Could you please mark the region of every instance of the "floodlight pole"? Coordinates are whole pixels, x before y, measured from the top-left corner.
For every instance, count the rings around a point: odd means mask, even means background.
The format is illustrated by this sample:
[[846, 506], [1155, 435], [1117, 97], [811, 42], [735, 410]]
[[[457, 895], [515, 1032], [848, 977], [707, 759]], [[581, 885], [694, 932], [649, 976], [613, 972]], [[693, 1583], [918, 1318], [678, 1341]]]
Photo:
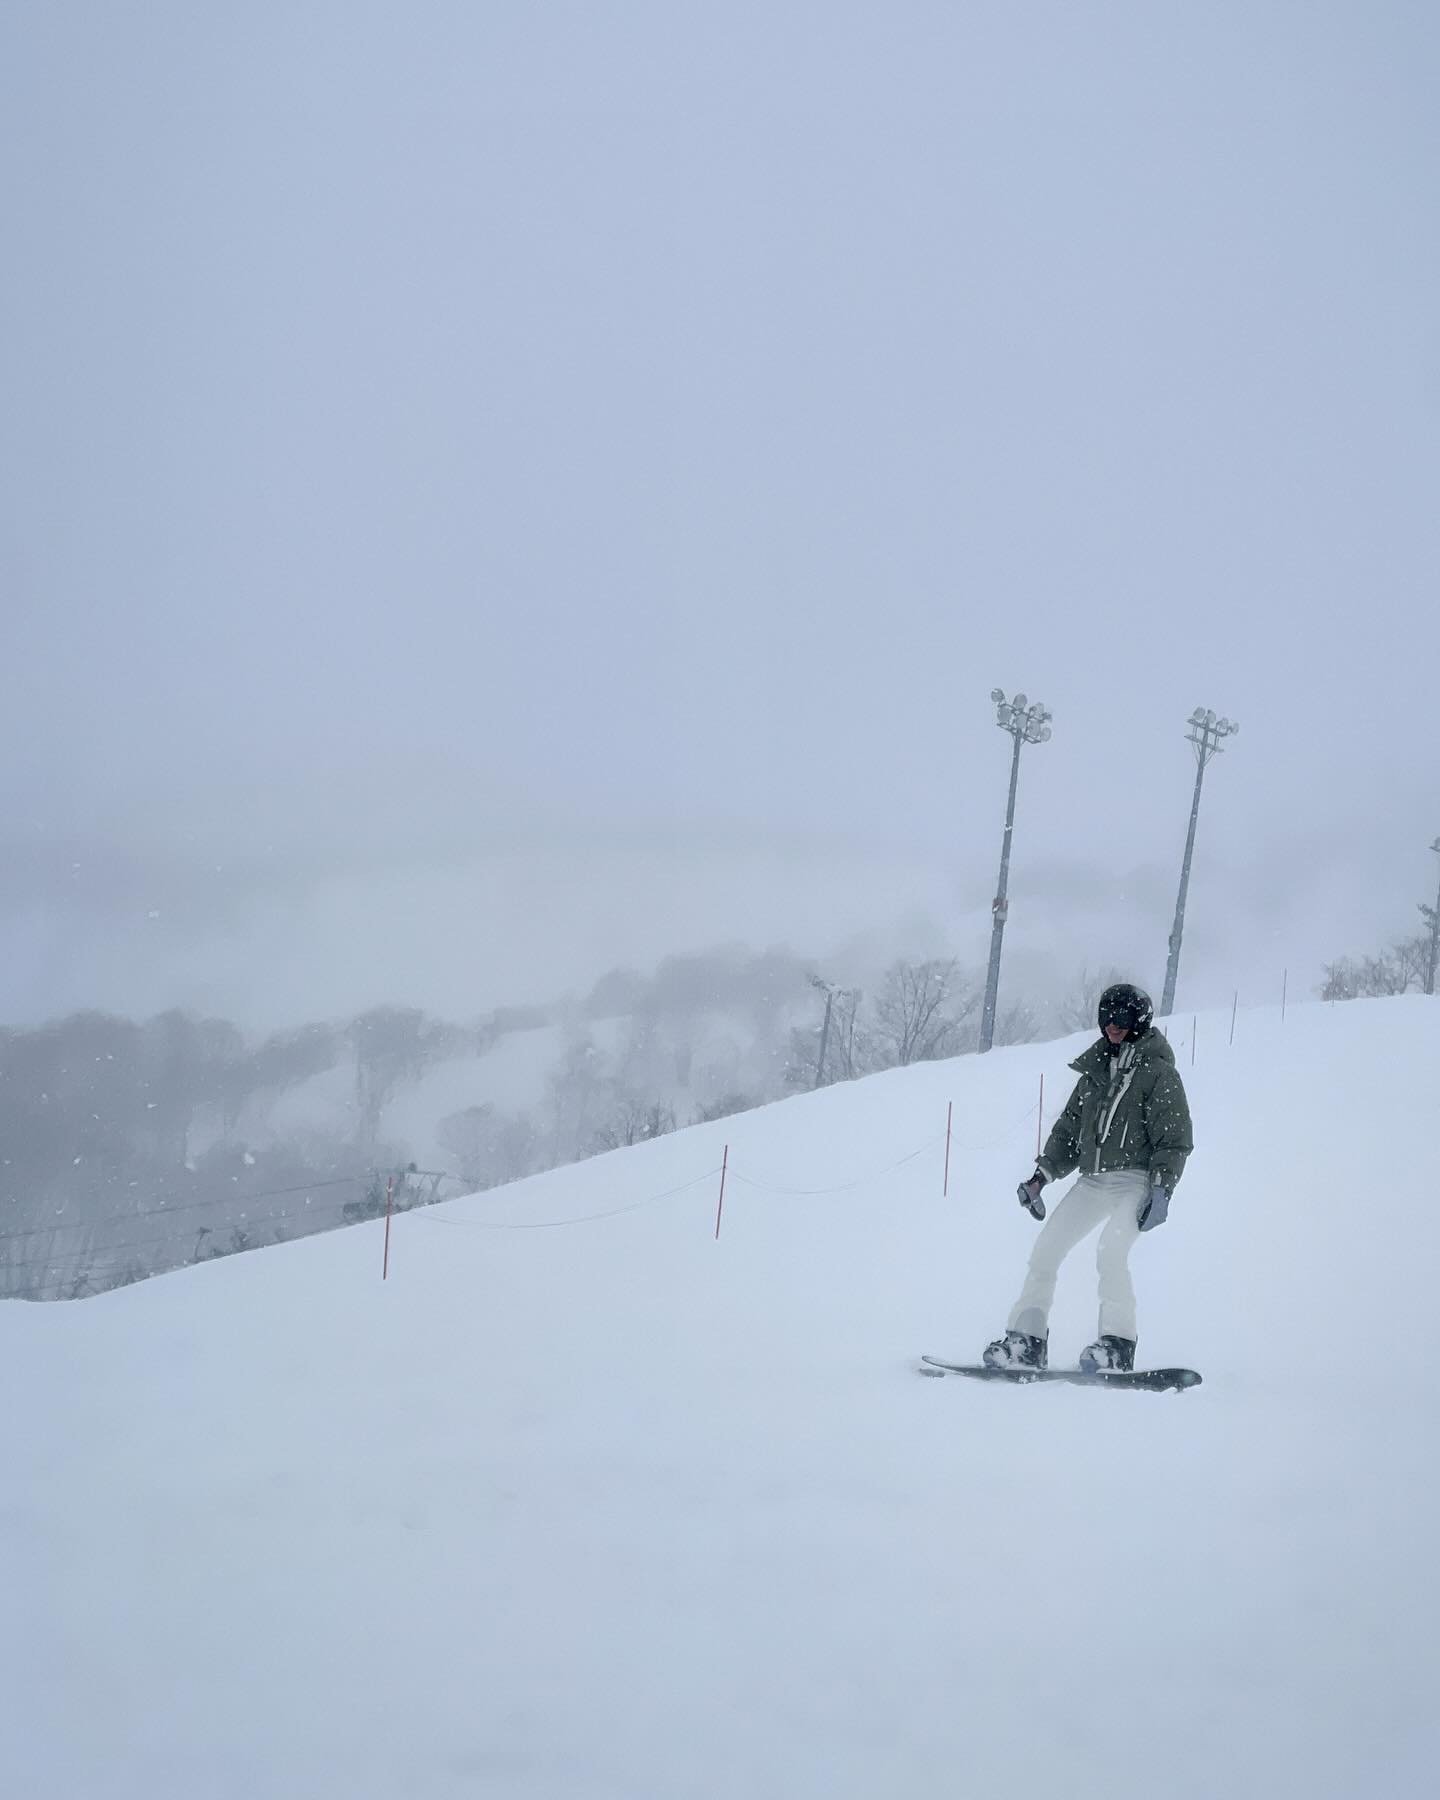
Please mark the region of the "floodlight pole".
[[993, 919], [990, 952], [978, 1047], [980, 1052], [988, 1052], [993, 1046], [1003, 934], [1008, 912], [1008, 878], [1022, 744], [1046, 742], [1051, 735], [1048, 722], [1052, 715], [1038, 702], [1028, 706], [1024, 693], [1016, 694], [1013, 702], [1007, 701], [1002, 690], [996, 688], [991, 697], [997, 708], [997, 724], [1012, 735], [1014, 740], [997, 891], [992, 906]]
[[825, 1009], [814, 1081], [811, 1087], [818, 1089], [824, 1077], [835, 990], [831, 984], [822, 981], [817, 977], [812, 977], [812, 984], [818, 987], [823, 987], [826, 997]]
[[[1435, 905], [1430, 914], [1431, 931], [1426, 982], [1424, 992], [1432, 997], [1436, 990], [1437, 966], [1440, 966], [1440, 887], [1438, 887]], [[1440, 836], [1429, 846], [1433, 852], [1440, 854]]]
[[815, 1073], [812, 1089], [818, 1089], [824, 1081], [829, 1037], [830, 1037], [834, 1002], [837, 997], [848, 998], [852, 991], [838, 986], [812, 973], [810, 980], [812, 986], [825, 993], [826, 1003]]
[[1190, 877], [1193, 859], [1204, 773], [1210, 758], [1221, 751], [1221, 739], [1238, 731], [1238, 725], [1227, 719], [1217, 719], [1213, 711], [1197, 708], [1188, 722], [1191, 728], [1187, 735], [1196, 752], [1197, 770], [1174, 919], [1170, 936], [1165, 981], [1159, 1015], [1167, 1018], [1173, 1010]]

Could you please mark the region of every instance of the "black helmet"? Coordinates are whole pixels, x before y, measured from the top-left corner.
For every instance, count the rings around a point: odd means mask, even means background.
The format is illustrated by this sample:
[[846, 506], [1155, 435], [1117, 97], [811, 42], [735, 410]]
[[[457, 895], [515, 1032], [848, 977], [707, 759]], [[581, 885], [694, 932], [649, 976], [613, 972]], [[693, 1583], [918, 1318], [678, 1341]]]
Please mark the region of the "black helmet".
[[1108, 987], [1101, 995], [1098, 1006], [1098, 1023], [1102, 1032], [1110, 1025], [1124, 1028], [1128, 1039], [1140, 1038], [1153, 1022], [1153, 1004], [1148, 995], [1132, 984], [1120, 983]]

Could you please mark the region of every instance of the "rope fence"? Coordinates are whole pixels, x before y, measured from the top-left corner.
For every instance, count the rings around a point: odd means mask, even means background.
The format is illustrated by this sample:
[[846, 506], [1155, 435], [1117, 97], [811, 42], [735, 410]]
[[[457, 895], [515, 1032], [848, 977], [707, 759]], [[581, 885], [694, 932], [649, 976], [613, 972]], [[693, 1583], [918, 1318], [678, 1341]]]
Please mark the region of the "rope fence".
[[407, 1216], [434, 1225], [496, 1231], [522, 1231], [552, 1229], [610, 1219], [634, 1212], [690, 1191], [702, 1183], [712, 1180], [721, 1173], [720, 1164], [687, 1182], [615, 1208], [566, 1218], [534, 1221], [499, 1221], [459, 1218], [435, 1214], [423, 1209], [412, 1210]]
[[[9, 1274], [31, 1273], [52, 1277], [26, 1289], [23, 1298], [85, 1297], [118, 1284], [113, 1278], [119, 1265], [147, 1253], [175, 1249], [181, 1238], [175, 1232], [97, 1244], [94, 1238], [132, 1226], [135, 1221], [224, 1214], [218, 1229], [244, 1234], [266, 1227], [309, 1224], [303, 1216], [286, 1209], [253, 1210], [249, 1204], [347, 1187], [365, 1191], [385, 1170], [235, 1195], [146, 1207], [91, 1219], [59, 1215], [51, 1223], [0, 1232], [0, 1247], [20, 1244], [39, 1249], [36, 1239], [49, 1238], [52, 1244], [38, 1256], [11, 1254], [0, 1248], [0, 1269]], [[538, 1219], [500, 1220], [457, 1216], [435, 1210], [433, 1195], [442, 1179], [463, 1186], [459, 1176], [411, 1168], [391, 1174], [423, 1176], [432, 1183], [430, 1202], [404, 1208], [402, 1216], [447, 1229], [505, 1232], [549, 1231], [600, 1222], [635, 1213], [680, 1197], [721, 1177], [757, 1193], [783, 1198], [827, 1198], [856, 1192], [882, 1181], [944, 1146], [948, 1155], [943, 1191], [948, 1191], [952, 1103], [945, 1128], [882, 1167], [841, 1182], [804, 1187], [771, 1181], [735, 1165], [727, 1143], [723, 1161], [686, 1181], [599, 1211]], [[965, 1141], [963, 1147], [973, 1152], [992, 1148], [1023, 1129], [1035, 1115], [1031, 1105], [1004, 1127], [981, 1142]], [[84, 1234], [88, 1240], [68, 1259], [57, 1256], [52, 1240], [64, 1233]], [[76, 1266], [84, 1257], [109, 1259], [109, 1268], [91, 1269]], [[213, 1254], [168, 1264], [165, 1271], [219, 1258]], [[724, 1191], [722, 1185], [714, 1235], [718, 1238]], [[200, 1222], [191, 1225], [203, 1238], [212, 1230]], [[338, 1219], [317, 1229], [336, 1229], [344, 1222]], [[297, 1236], [317, 1235], [313, 1228], [297, 1232]], [[382, 1278], [388, 1271], [388, 1246]]]
[[[583, 1214], [540, 1220], [486, 1220], [435, 1213], [425, 1209], [412, 1210], [407, 1216], [428, 1224], [451, 1228], [499, 1231], [551, 1230], [603, 1221], [630, 1214], [691, 1192], [709, 1182], [719, 1180], [714, 1236], [720, 1238], [726, 1182], [732, 1182], [759, 1193], [781, 1198], [827, 1198], [870, 1188], [923, 1157], [945, 1147], [946, 1158], [941, 1197], [948, 1194], [950, 1149], [953, 1136], [953, 1102], [947, 1106], [946, 1128], [876, 1171], [835, 1184], [801, 1187], [768, 1182], [737, 1167], [727, 1142], [721, 1164], [702, 1172], [690, 1180], [618, 1206]], [[971, 1152], [992, 1149], [1026, 1129], [1037, 1115], [1035, 1106], [1029, 1105], [996, 1133], [978, 1143], [967, 1141], [964, 1147]], [[1044, 1092], [1042, 1079], [1040, 1094], [1040, 1113], [1043, 1119]]]
[[[722, 1162], [679, 1184], [600, 1211], [541, 1219], [502, 1220], [459, 1217], [434, 1211], [441, 1182], [466, 1187], [460, 1175], [408, 1166], [402, 1170], [376, 1170], [243, 1193], [188, 1200], [87, 1219], [60, 1214], [50, 1223], [0, 1231], [0, 1276], [23, 1271], [55, 1275], [58, 1260], [52, 1241], [58, 1233], [83, 1233], [91, 1241], [77, 1248], [68, 1274], [10, 1297], [41, 1298], [80, 1297], [84, 1288], [98, 1292], [121, 1283], [109, 1278], [115, 1269], [96, 1274], [72, 1266], [82, 1256], [130, 1259], [142, 1252], [177, 1248], [177, 1233], [99, 1245], [92, 1240], [107, 1230], [123, 1230], [139, 1219], [173, 1219], [185, 1214], [220, 1215], [218, 1230], [239, 1234], [266, 1226], [302, 1226], [288, 1242], [351, 1222], [340, 1218], [317, 1224], [291, 1209], [250, 1211], [251, 1203], [322, 1193], [346, 1186], [364, 1192], [387, 1175], [397, 1184], [412, 1176], [430, 1183], [428, 1197], [396, 1209], [396, 1215], [443, 1227], [495, 1232], [549, 1231], [615, 1219], [675, 1199], [719, 1178], [721, 1183], [714, 1235], [718, 1240], [727, 1180], [757, 1193], [779, 1198], [820, 1199], [857, 1192], [887, 1179], [928, 1154], [945, 1151], [940, 1193], [948, 1198], [952, 1150], [973, 1155], [996, 1149], [1034, 1125], [1037, 1147], [1042, 1143], [1046, 1118], [1044, 1075], [1040, 1076], [1039, 1103], [1029, 1102], [1003, 1126], [979, 1140], [964, 1134], [949, 1103], [944, 1128], [877, 1170], [831, 1184], [798, 1186], [769, 1181], [733, 1160], [727, 1143]], [[1177, 1022], [1190, 1030], [1174, 1044], [1194, 1067], [1198, 1048], [1198, 1017], [1183, 1019], [1160, 1023], [1167, 1037]], [[48, 1252], [35, 1257], [12, 1254], [4, 1247], [31, 1243], [44, 1237], [52, 1240]], [[240, 1252], [236, 1249], [189, 1257], [148, 1275]], [[1240, 994], [1233, 993], [1226, 1036], [1231, 1047], [1235, 1041]], [[1288, 986], [1288, 970], [1282, 978], [1282, 1024]], [[196, 1226], [200, 1236], [211, 1235], [210, 1226]]]
[[97, 1229], [103, 1225], [128, 1223], [133, 1220], [154, 1217], [169, 1217], [191, 1211], [214, 1210], [249, 1202], [321, 1191], [340, 1186], [364, 1186], [374, 1179], [374, 1171], [361, 1175], [324, 1179], [287, 1187], [242, 1194], [222, 1195], [156, 1207], [140, 1208], [125, 1213], [107, 1214], [94, 1219], [82, 1219], [71, 1223], [58, 1213], [53, 1224], [0, 1233], [0, 1243], [16, 1241], [65, 1229]]

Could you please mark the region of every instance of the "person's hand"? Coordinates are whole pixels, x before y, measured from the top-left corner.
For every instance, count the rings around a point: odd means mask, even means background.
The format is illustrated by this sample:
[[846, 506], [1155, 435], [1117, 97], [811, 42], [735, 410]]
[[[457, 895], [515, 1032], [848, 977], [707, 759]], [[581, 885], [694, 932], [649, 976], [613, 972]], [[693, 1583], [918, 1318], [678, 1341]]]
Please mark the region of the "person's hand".
[[1046, 1215], [1046, 1208], [1040, 1193], [1046, 1182], [1046, 1177], [1038, 1168], [1032, 1177], [1018, 1186], [1017, 1196], [1021, 1205], [1038, 1221], [1043, 1220]]
[[1137, 1209], [1137, 1221], [1140, 1231], [1147, 1231], [1163, 1223], [1167, 1219], [1170, 1194], [1162, 1182], [1153, 1182]]

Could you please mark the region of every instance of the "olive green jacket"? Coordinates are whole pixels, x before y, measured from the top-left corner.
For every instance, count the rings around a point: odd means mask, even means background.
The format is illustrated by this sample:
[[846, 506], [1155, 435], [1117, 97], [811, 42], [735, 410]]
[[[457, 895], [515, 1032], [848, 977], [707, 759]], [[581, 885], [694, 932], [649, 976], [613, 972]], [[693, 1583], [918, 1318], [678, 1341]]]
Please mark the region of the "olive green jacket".
[[1057, 1180], [1077, 1169], [1085, 1174], [1144, 1168], [1170, 1191], [1177, 1184], [1193, 1146], [1192, 1125], [1184, 1088], [1168, 1040], [1153, 1027], [1126, 1049], [1134, 1055], [1119, 1074], [1108, 1040], [1102, 1038], [1071, 1065], [1080, 1076], [1071, 1098], [1050, 1133], [1037, 1167], [1051, 1180]]

